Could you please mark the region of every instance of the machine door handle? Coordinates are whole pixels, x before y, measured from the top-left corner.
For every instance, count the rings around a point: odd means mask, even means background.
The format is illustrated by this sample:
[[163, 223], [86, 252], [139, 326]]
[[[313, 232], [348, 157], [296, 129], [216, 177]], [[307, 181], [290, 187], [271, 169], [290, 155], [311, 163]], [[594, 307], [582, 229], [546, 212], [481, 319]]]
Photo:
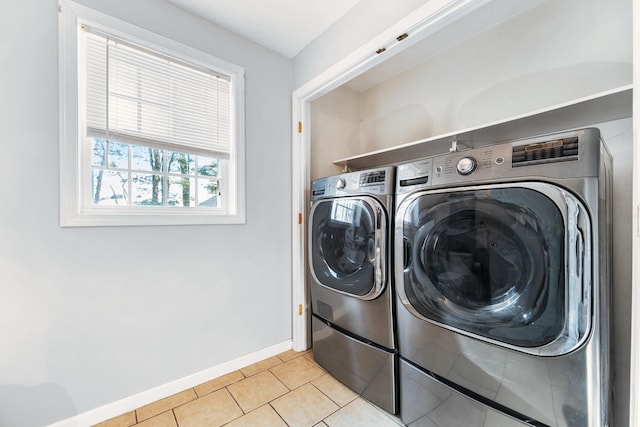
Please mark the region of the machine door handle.
[[384, 251], [382, 247], [383, 243], [382, 228], [382, 223], [383, 217], [381, 208], [377, 208], [376, 212], [375, 223], [375, 265], [374, 263], [375, 284], [376, 288], [380, 289], [383, 285], [384, 272], [383, 271], [383, 263]]
[[579, 230], [576, 236], [576, 243], [575, 247], [576, 257], [576, 275], [581, 278], [583, 276], [584, 264], [584, 239], [581, 232]]
[[405, 236], [403, 239], [403, 268], [406, 269], [409, 265], [411, 261], [411, 245], [409, 241]]
[[590, 300], [591, 292], [590, 283], [585, 283], [585, 279], [584, 274], [585, 270], [585, 256], [586, 258], [585, 249], [584, 238], [581, 230], [578, 229], [576, 234], [575, 249], [575, 273], [576, 278], [582, 285], [582, 294], [581, 298], [586, 304]]

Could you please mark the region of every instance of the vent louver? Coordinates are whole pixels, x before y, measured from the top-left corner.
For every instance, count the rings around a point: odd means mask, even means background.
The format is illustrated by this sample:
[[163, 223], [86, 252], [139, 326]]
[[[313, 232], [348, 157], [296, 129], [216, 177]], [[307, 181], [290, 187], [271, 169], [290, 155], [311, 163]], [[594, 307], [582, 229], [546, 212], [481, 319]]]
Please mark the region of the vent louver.
[[513, 146], [512, 162], [512, 166], [523, 166], [567, 161], [578, 160], [578, 137], [570, 137], [572, 138], [558, 139], [544, 142], [518, 146]]

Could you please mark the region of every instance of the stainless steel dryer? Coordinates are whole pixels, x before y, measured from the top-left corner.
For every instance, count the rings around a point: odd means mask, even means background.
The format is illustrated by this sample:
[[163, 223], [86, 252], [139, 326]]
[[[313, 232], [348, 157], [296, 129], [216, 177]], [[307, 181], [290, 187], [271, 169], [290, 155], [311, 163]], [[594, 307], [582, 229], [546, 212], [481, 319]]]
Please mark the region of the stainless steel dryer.
[[610, 206], [609, 197], [611, 160], [597, 129], [584, 129], [435, 156], [397, 166], [395, 237], [398, 341], [399, 345], [401, 418], [409, 426], [513, 427], [526, 425], [564, 427], [603, 427], [611, 424], [610, 317]]
[[390, 413], [397, 413], [396, 380], [397, 358], [392, 307], [394, 295], [391, 283], [391, 217], [393, 210], [394, 167], [386, 167], [373, 170], [349, 173], [313, 181], [309, 227], [309, 278], [312, 307], [312, 331], [314, 359], [329, 372], [347, 386]]

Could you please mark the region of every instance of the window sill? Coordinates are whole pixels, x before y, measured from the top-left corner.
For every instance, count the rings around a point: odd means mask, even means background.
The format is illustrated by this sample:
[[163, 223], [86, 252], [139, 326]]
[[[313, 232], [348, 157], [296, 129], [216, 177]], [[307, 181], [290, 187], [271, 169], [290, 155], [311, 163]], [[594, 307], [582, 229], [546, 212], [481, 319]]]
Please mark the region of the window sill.
[[233, 215], [221, 213], [176, 212], [140, 212], [142, 213], [130, 212], [125, 213], [109, 211], [111, 212], [91, 210], [87, 210], [66, 215], [62, 214], [60, 222], [61, 227], [88, 227], [121, 226], [160, 226], [183, 225], [205, 225], [242, 224], [246, 223], [244, 215], [237, 214]]

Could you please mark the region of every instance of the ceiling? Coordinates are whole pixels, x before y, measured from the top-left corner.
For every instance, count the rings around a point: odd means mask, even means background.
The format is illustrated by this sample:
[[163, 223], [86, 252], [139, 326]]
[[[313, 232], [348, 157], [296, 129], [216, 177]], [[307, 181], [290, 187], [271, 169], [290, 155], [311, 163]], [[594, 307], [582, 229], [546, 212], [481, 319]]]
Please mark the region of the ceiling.
[[295, 57], [298, 53], [355, 5], [360, 0], [194, 0], [167, 0], [174, 4], [221, 26], [231, 31], [277, 52], [289, 58]]
[[[289, 58], [293, 58], [306, 46], [357, 4], [359, 0], [167, 0], [173, 4], [270, 49], [280, 53]], [[540, 4], [546, 0], [530, 0], [518, 2], [511, 0], [476, 1], [460, 15], [453, 15], [457, 25], [451, 25], [449, 20], [442, 20], [430, 26], [430, 30], [423, 33], [429, 36], [419, 43], [421, 37], [409, 38], [410, 42], [404, 42], [407, 49], [402, 48], [388, 54], [384, 62], [354, 78], [345, 84], [355, 91], [364, 91], [402, 72], [428, 60], [439, 53]]]

